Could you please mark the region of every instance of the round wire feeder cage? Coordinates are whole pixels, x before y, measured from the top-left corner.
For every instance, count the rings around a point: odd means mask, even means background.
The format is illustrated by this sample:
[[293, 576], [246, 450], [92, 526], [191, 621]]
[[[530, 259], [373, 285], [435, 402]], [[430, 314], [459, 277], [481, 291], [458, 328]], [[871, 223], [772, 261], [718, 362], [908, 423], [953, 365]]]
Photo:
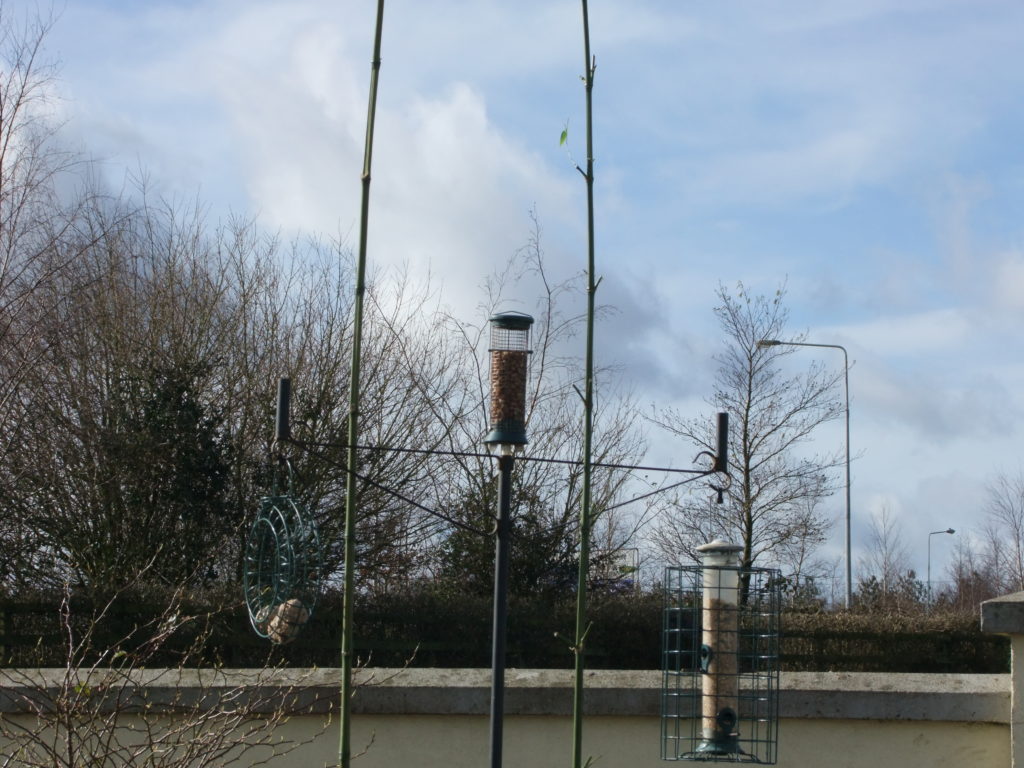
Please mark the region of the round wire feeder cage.
[[260, 509], [246, 540], [243, 580], [244, 592], [250, 620], [255, 632], [275, 644], [285, 644], [295, 639], [312, 614], [320, 592], [322, 555], [319, 536], [314, 522], [306, 509], [290, 493], [265, 497], [261, 500]]

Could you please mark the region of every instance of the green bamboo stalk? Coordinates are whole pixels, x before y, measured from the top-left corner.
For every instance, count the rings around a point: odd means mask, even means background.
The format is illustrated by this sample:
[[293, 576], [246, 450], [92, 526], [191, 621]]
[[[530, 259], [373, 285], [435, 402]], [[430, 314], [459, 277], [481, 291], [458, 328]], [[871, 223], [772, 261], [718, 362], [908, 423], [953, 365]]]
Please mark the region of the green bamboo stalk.
[[585, 664], [585, 656], [587, 601], [587, 580], [589, 565], [591, 528], [593, 523], [591, 511], [591, 488], [594, 364], [594, 319], [597, 282], [595, 278], [595, 242], [594, 231], [592, 97], [594, 73], [596, 66], [591, 57], [590, 47], [588, 1], [582, 0], [584, 44], [586, 108], [586, 169], [583, 174], [587, 190], [588, 237], [588, 262], [586, 354], [585, 359], [583, 474], [575, 636], [573, 649], [575, 664], [573, 704], [573, 768], [580, 768], [582, 760], [583, 679]]
[[365, 283], [372, 153], [382, 34], [384, 0], [378, 0], [374, 45], [371, 73], [363, 166], [361, 179], [362, 187], [360, 230], [353, 321], [353, 335], [350, 377], [347, 462], [344, 544], [344, 592], [342, 622], [341, 658], [342, 672], [340, 714], [339, 762], [341, 768], [350, 768], [352, 755], [351, 740], [352, 671], [354, 658], [353, 637], [353, 622], [356, 506], [357, 484], [354, 472], [357, 466], [357, 451], [363, 311]]

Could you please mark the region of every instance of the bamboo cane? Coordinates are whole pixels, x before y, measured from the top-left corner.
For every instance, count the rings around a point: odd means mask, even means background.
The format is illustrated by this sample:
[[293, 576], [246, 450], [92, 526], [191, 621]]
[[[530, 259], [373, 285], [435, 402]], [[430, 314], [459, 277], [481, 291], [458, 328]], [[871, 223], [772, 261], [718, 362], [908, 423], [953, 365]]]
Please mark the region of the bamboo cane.
[[589, 541], [593, 522], [591, 514], [591, 488], [594, 364], [594, 315], [597, 284], [595, 277], [595, 243], [594, 230], [592, 96], [595, 65], [592, 60], [590, 47], [588, 1], [582, 0], [582, 17], [584, 41], [586, 112], [586, 170], [582, 171], [587, 189], [588, 247], [587, 323], [584, 394], [584, 433], [580, 539], [577, 592], [577, 606], [574, 647], [573, 741], [572, 762], [573, 768], [580, 768], [582, 761], [583, 680], [585, 665], [585, 657], [587, 594], [587, 580], [589, 565]]
[[356, 497], [357, 487], [355, 470], [357, 466], [358, 418], [360, 399], [360, 376], [363, 310], [365, 283], [372, 153], [382, 34], [384, 0], [378, 0], [370, 84], [363, 167], [361, 176], [362, 192], [359, 245], [353, 320], [353, 336], [350, 377], [346, 492], [344, 540], [344, 597], [343, 601], [341, 655], [342, 673], [340, 715], [339, 763], [343, 768], [350, 768], [352, 754], [351, 745], [351, 721], [353, 649], [353, 625]]

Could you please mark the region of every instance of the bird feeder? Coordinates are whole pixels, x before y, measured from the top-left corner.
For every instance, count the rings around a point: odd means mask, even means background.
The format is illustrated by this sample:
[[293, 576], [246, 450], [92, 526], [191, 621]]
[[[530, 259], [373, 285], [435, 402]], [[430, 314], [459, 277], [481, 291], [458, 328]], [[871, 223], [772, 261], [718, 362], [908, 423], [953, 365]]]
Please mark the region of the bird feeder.
[[521, 447], [527, 443], [526, 430], [526, 389], [530, 340], [530, 329], [534, 321], [531, 316], [517, 312], [504, 312], [491, 316], [490, 350], [490, 416], [489, 431], [483, 442], [491, 449], [498, 446]]
[[[320, 592], [322, 571], [322, 554], [319, 536], [314, 519], [294, 494], [291, 464], [279, 453], [280, 469], [286, 477], [285, 493], [277, 492], [278, 476], [274, 474], [272, 495], [263, 498], [245, 543], [243, 575], [243, 591], [251, 623], [256, 633], [276, 644], [292, 642], [309, 620]], [[279, 381], [274, 443], [278, 450], [291, 439], [290, 420], [291, 380], [283, 377]]]
[[257, 634], [276, 644], [285, 644], [295, 639], [310, 617], [318, 598], [321, 584], [321, 549], [318, 533], [312, 518], [301, 503], [290, 494], [265, 497], [261, 500], [261, 507], [247, 538], [244, 555], [243, 588], [251, 623]]
[[663, 646], [662, 759], [722, 762], [776, 763], [777, 749], [778, 675], [778, 623], [781, 594], [778, 570], [740, 567], [738, 546], [716, 540], [698, 548], [701, 565], [666, 569]]

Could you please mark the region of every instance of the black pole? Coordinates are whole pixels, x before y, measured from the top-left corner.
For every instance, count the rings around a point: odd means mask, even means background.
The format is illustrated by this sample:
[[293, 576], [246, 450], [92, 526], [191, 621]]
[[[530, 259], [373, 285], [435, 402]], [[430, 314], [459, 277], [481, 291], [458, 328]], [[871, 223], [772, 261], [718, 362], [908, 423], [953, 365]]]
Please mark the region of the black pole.
[[718, 472], [728, 472], [728, 413], [720, 412], [717, 416], [717, 449], [713, 467], [713, 471]]
[[275, 432], [275, 440], [279, 442], [291, 439], [290, 424], [290, 409], [291, 387], [290, 377], [281, 377], [279, 380], [277, 404]]
[[492, 680], [490, 728], [491, 768], [499, 768], [502, 764], [503, 719], [504, 709], [504, 682], [506, 639], [508, 578], [511, 529], [510, 501], [511, 497], [511, 476], [514, 460], [512, 454], [501, 454], [499, 458], [499, 503], [496, 542], [492, 650]]

